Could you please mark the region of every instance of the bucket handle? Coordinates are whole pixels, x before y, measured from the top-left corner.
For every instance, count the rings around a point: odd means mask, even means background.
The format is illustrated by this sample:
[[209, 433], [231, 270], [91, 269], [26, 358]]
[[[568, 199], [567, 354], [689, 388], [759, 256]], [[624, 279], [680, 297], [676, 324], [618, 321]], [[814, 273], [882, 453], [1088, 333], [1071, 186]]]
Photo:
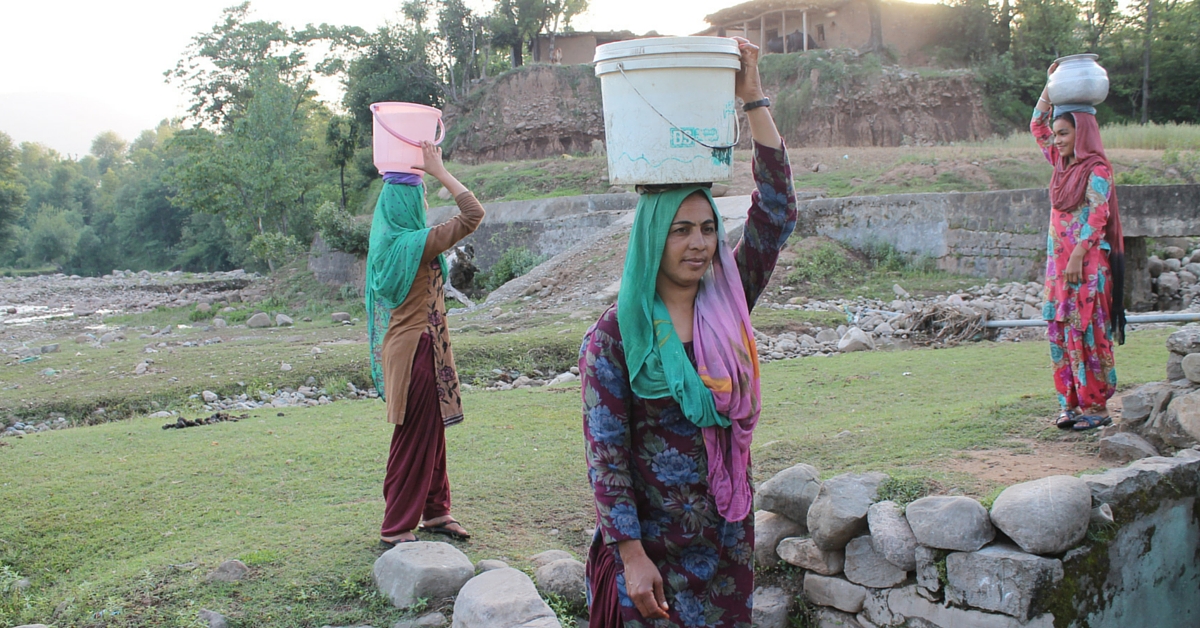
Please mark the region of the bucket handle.
[[732, 144], [725, 146], [716, 146], [708, 144], [690, 134], [681, 127], [672, 122], [663, 114], [638, 90], [636, 86], [628, 77], [625, 73], [623, 62], [619, 62], [615, 65], [621, 74], [627, 81], [635, 93], [657, 114], [674, 129], [693, 141], [700, 145], [713, 150], [728, 150], [733, 148], [739, 143], [741, 126], [737, 123], [735, 117], [735, 137]]
[[[387, 132], [396, 138], [415, 147], [420, 147], [422, 143], [411, 139], [399, 133], [390, 127], [377, 115], [377, 107], [378, 103], [370, 105], [371, 112], [374, 118]], [[441, 144], [445, 137], [445, 127], [442, 119], [440, 116], [437, 121], [440, 137], [436, 131], [433, 143], [435, 146]]]

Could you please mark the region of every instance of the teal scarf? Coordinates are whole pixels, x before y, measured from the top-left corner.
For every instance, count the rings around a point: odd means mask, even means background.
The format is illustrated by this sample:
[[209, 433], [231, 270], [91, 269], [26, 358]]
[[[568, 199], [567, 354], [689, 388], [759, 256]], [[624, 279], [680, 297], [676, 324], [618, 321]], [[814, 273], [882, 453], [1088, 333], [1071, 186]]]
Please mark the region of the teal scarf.
[[[426, 226], [426, 216], [423, 185], [385, 184], [378, 199], [371, 228], [364, 290], [371, 361], [371, 372], [375, 387], [381, 398], [386, 399], [382, 362], [383, 341], [390, 323], [391, 311], [400, 305], [406, 298], [419, 268], [430, 228]], [[447, 264], [442, 254], [437, 257], [444, 278], [448, 275]]]
[[[704, 186], [691, 186], [654, 194], [641, 194], [636, 211], [618, 297], [618, 319], [632, 391], [643, 399], [672, 398], [679, 403], [685, 416], [699, 427], [730, 427], [730, 420], [717, 412], [713, 396], [688, 358], [682, 342], [676, 332], [666, 307], [656, 292], [656, 279], [670, 226], [683, 200], [700, 190], [712, 205], [711, 191]], [[721, 218], [714, 205], [714, 215], [722, 234]]]

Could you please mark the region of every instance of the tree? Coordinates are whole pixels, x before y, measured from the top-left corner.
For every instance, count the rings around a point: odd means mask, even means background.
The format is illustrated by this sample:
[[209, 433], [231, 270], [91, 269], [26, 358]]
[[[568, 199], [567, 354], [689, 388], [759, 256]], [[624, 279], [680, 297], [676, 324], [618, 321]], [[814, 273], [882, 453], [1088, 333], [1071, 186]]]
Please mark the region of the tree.
[[545, 0], [548, 16], [546, 24], [550, 37], [549, 46], [551, 53], [555, 50], [557, 33], [570, 30], [573, 18], [586, 11], [589, 5], [589, 0]]
[[438, 33], [446, 48], [451, 63], [447, 73], [450, 84], [451, 98], [456, 99], [460, 97], [459, 86], [465, 86], [477, 75], [476, 60], [478, 53], [478, 44], [482, 37], [483, 20], [474, 15], [463, 0], [441, 0], [438, 16]]
[[29, 232], [26, 255], [31, 264], [53, 264], [60, 267], [74, 255], [82, 226], [82, 220], [76, 212], [65, 211], [44, 204], [37, 212]]
[[869, 38], [862, 52], [878, 52], [883, 50], [882, 22], [880, 0], [866, 0], [866, 5], [869, 22], [870, 30]]
[[4, 132], [0, 132], [0, 249], [11, 239], [23, 212], [23, 208], [28, 198], [24, 187], [19, 180], [20, 173], [17, 168], [18, 154], [13, 144], [11, 137]]
[[123, 165], [126, 158], [127, 144], [118, 134], [110, 130], [98, 134], [93, 140], [91, 145], [90, 154], [98, 159], [99, 173], [103, 175], [113, 168]]
[[361, 129], [371, 128], [372, 123], [369, 105], [374, 102], [395, 101], [412, 102], [436, 107], [441, 105], [443, 97], [442, 81], [429, 54], [432, 36], [422, 25], [411, 21], [399, 24], [389, 23], [365, 38], [363, 51], [350, 62], [345, 79], [346, 92], [343, 101], [345, 107], [355, 119]]
[[1014, 21], [1015, 28], [1012, 48], [1018, 67], [1045, 70], [1055, 58], [1078, 52], [1081, 47], [1077, 34], [1078, 14], [1075, 6], [1071, 0], [1016, 0]]
[[339, 168], [340, 208], [346, 210], [347, 196], [345, 176], [346, 167], [353, 160], [355, 152], [358, 147], [359, 137], [358, 124], [352, 116], [332, 116], [327, 127], [326, 138], [326, 143], [330, 150], [330, 157], [333, 164]]

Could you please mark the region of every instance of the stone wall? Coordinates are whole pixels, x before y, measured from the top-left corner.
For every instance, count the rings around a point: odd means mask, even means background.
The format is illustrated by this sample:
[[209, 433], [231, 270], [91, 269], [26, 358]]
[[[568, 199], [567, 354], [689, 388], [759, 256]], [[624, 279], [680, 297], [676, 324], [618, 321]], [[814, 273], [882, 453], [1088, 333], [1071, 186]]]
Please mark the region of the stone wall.
[[365, 283], [365, 275], [366, 265], [365, 258], [331, 249], [318, 232], [311, 245], [308, 260], [308, 267], [317, 280], [328, 285], [338, 286], [353, 285], [358, 289], [360, 294]]
[[[1103, 628], [1200, 625], [1200, 502], [1200, 451], [1185, 448], [1172, 457], [1149, 457], [1096, 475], [1049, 477], [1008, 487], [989, 508], [964, 496], [928, 496], [903, 506], [878, 498], [888, 490], [885, 474], [845, 474], [820, 482], [815, 468], [801, 464], [784, 471], [760, 486], [756, 499], [756, 561], [761, 568], [785, 562], [801, 569], [786, 585], [807, 599], [807, 609], [791, 609], [770, 621], [764, 616], [759, 628], [787, 627], [788, 616], [807, 613], [810, 625], [870, 628], [879, 626], [1020, 628]], [[777, 591], [761, 590], [765, 598], [777, 599]]]
[[[917, 194], [821, 199], [801, 203], [798, 230], [807, 235], [824, 235], [858, 248], [884, 243], [911, 255], [935, 259], [938, 267], [951, 272], [1003, 279], [1040, 280], [1043, 274], [1049, 197], [1047, 188], [969, 193]], [[1118, 186], [1117, 191], [1127, 252], [1127, 291], [1136, 303], [1155, 301], [1148, 294], [1151, 278], [1147, 274], [1145, 237], [1200, 236], [1200, 185], [1169, 186]]]

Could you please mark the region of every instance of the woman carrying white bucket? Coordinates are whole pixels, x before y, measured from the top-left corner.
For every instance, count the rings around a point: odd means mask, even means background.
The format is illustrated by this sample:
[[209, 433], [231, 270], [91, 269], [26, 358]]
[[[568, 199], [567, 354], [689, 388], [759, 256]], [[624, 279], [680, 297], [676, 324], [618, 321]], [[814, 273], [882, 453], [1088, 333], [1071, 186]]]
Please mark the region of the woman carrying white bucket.
[[751, 628], [754, 582], [754, 534], [749, 447], [761, 405], [758, 360], [748, 313], [770, 279], [779, 253], [795, 226], [797, 210], [791, 172], [784, 145], [768, 109], [757, 71], [758, 47], [736, 37], [741, 60], [735, 83], [736, 96], [743, 100], [754, 142], [753, 173], [756, 185], [741, 241], [731, 251], [707, 185], [691, 183], [643, 190], [635, 217], [618, 299], [585, 334], [580, 359], [586, 451], [598, 522], [587, 561], [587, 585], [591, 628], [627, 628], [716, 626]]

